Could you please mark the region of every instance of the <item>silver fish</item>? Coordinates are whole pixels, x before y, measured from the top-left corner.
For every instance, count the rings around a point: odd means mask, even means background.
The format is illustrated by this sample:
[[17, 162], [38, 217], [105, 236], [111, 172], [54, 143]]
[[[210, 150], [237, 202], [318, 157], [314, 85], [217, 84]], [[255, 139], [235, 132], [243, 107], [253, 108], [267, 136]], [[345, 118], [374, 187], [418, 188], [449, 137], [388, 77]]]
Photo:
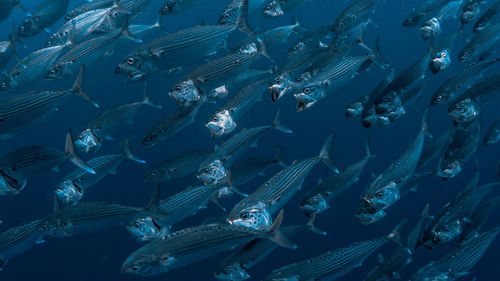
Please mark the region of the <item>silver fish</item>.
[[39, 229], [40, 220], [36, 220], [11, 228], [1, 233], [0, 234], [0, 271], [5, 267], [9, 260], [25, 252], [37, 244], [43, 243], [43, 232]]
[[266, 17], [279, 17], [305, 3], [310, 1], [312, 0], [272, 0], [272, 1], [268, 3], [262, 11], [262, 15]]
[[347, 7], [336, 19], [333, 26], [334, 26], [332, 31], [335, 31], [340, 33], [345, 32], [359, 25], [360, 23], [368, 21], [371, 16], [375, 11], [378, 0], [357, 0]]
[[478, 19], [474, 25], [473, 29], [475, 33], [477, 33], [481, 32], [493, 24], [493, 18], [497, 16], [500, 11], [500, 1], [497, 1], [491, 5]]
[[485, 145], [489, 145], [494, 144], [500, 141], [500, 119], [496, 120], [490, 125], [490, 126], [486, 132], [483, 143]]
[[197, 5], [201, 0], [166, 0], [160, 10], [160, 14], [165, 15], [167, 15], [181, 13], [184, 11]]
[[233, 207], [226, 219], [228, 223], [256, 230], [262, 230], [269, 229], [272, 223], [271, 216], [284, 206], [291, 198], [297, 190], [301, 189], [303, 182], [311, 170], [321, 161], [328, 165], [332, 171], [339, 173], [330, 157], [329, 153], [333, 140], [333, 135], [330, 135], [325, 142], [318, 156], [308, 158], [296, 161], [276, 174], [268, 180], [247, 197], [243, 199]]
[[473, 21], [479, 17], [481, 12], [480, 6], [482, 2], [478, 0], [465, 0], [461, 8], [459, 17], [462, 23], [463, 24], [467, 24]]
[[245, 184], [253, 179], [258, 176], [263, 176], [265, 172], [272, 166], [274, 166], [277, 164], [283, 167], [286, 167], [282, 160], [281, 155], [281, 148], [278, 147], [275, 159], [262, 159], [251, 157], [244, 161], [235, 164], [231, 166], [231, 183], [236, 186], [240, 186]]
[[457, 244], [461, 247], [478, 237], [480, 233], [479, 230], [483, 227], [487, 220], [491, 215], [493, 211], [497, 208], [500, 203], [500, 197], [495, 197], [482, 205], [474, 214], [470, 219], [470, 221], [465, 223], [460, 234], [458, 238]]
[[476, 35], [463, 47], [459, 54], [459, 61], [466, 62], [472, 60], [473, 58], [487, 54], [493, 50], [498, 46], [500, 38], [500, 23], [498, 24], [492, 25]]
[[248, 241], [258, 238], [264, 238], [269, 239], [281, 246], [292, 248], [297, 247], [283, 235], [280, 230], [280, 226], [283, 219], [283, 210], [277, 217], [273, 227], [268, 231], [257, 231], [234, 225], [220, 224], [210, 224], [197, 226], [188, 228], [175, 232], [163, 239], [154, 241], [142, 247], [130, 255], [123, 264], [121, 268], [121, 272], [144, 276], [150, 276], [162, 274], [179, 267], [183, 267], [202, 260], [221, 252], [226, 251]]
[[66, 133], [66, 147], [64, 152], [47, 146], [28, 146], [19, 148], [5, 155], [0, 161], [0, 195], [17, 195], [26, 186], [26, 179], [35, 174], [41, 173], [56, 167], [67, 158], [77, 166], [95, 175], [95, 171], [91, 168], [75, 153], [71, 132]]
[[426, 0], [413, 9], [405, 19], [403, 22], [403, 26], [408, 27], [420, 25], [423, 21], [431, 16], [431, 14], [435, 13], [441, 9], [448, 4], [451, 0]]
[[23, 37], [30, 37], [38, 34], [42, 31], [46, 30], [65, 14], [68, 8], [69, 0], [45, 0], [38, 5], [35, 9], [31, 11], [29, 15], [23, 22], [17, 31], [18, 36]]
[[88, 2], [84, 2], [84, 3], [74, 8], [64, 16], [64, 21], [69, 21], [87, 12], [110, 7], [113, 5], [114, 0], [95, 0]]
[[83, 65], [71, 89], [59, 91], [35, 91], [24, 94], [17, 95], [0, 101], [0, 139], [6, 139], [11, 137], [17, 133], [28, 127], [34, 126], [43, 120], [48, 118], [66, 98], [72, 95], [76, 95], [81, 97], [92, 103], [95, 107], [99, 107], [84, 91], [82, 86], [84, 71]]
[[103, 112], [97, 116], [88, 124], [85, 127], [79, 134], [75, 141], [75, 146], [78, 150], [87, 154], [95, 152], [99, 150], [104, 139], [111, 139], [114, 133], [128, 124], [131, 124], [136, 114], [143, 105], [147, 105], [158, 109], [162, 108], [150, 99], [148, 83], [146, 81], [144, 89], [143, 100], [139, 102], [117, 106]]
[[423, 149], [419, 160], [418, 167], [424, 166], [431, 161], [437, 157], [446, 147], [449, 144], [453, 129], [448, 129], [439, 136], [431, 143], [425, 146]]

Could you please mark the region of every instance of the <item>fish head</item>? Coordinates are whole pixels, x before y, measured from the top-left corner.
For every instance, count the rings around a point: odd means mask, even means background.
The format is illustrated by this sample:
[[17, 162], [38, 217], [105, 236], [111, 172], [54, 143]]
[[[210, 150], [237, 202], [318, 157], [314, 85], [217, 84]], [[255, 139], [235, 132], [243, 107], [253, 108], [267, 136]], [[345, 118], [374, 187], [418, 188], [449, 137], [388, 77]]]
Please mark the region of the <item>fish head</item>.
[[479, 33], [483, 31], [488, 27], [488, 23], [485, 21], [479, 21], [477, 22], [476, 22], [473, 29], [474, 33]]
[[218, 21], [219, 24], [233, 24], [237, 23], [243, 7], [243, 1], [233, 1], [232, 3], [228, 5], [219, 18]]
[[197, 174], [197, 178], [202, 181], [205, 185], [210, 186], [216, 186], [222, 183], [226, 180], [227, 176], [227, 171], [223, 164], [221, 160], [214, 160], [214, 161], [200, 169]]
[[379, 210], [369, 210], [359, 210], [356, 215], [356, 217], [360, 220], [361, 224], [366, 225], [368, 225], [376, 222], [386, 216], [386, 214], [385, 210], [381, 209]]
[[272, 225], [272, 219], [271, 215], [267, 209], [265, 203], [259, 202], [252, 206], [244, 208], [237, 213], [235, 217], [231, 216], [227, 219], [228, 223], [255, 230], [261, 231], [265, 231], [269, 229]]
[[367, 197], [371, 205], [378, 209], [384, 209], [390, 207], [400, 199], [400, 193], [396, 183], [391, 181], [387, 184], [374, 190], [374, 191], [369, 192]]
[[0, 195], [4, 196], [8, 196], [17, 195], [23, 190], [26, 185], [27, 181], [26, 179], [19, 180], [12, 178], [2, 171], [0, 171]]
[[[171, 177], [169, 177], [170, 170], [166, 173], [165, 173], [159, 169], [154, 169], [149, 171], [145, 174], [144, 178], [146, 181], [159, 182], [166, 180], [167, 180]], [[178, 170], [174, 167], [170, 169], [176, 169], [174, 170], [176, 171]]]
[[37, 23], [37, 16], [33, 16], [35, 17], [30, 17], [26, 18], [17, 30], [17, 35], [21, 37], [29, 37], [39, 33], [41, 30]]
[[50, 219], [47, 219], [40, 223], [40, 229], [45, 233], [43, 234], [51, 236], [53, 237], [64, 238], [71, 237], [72, 235], [72, 229], [74, 225], [71, 221], [55, 217], [51, 217]]
[[320, 100], [324, 98], [326, 94], [326, 89], [324, 85], [320, 84], [311, 84], [304, 86], [300, 92], [293, 94], [297, 101], [297, 106], [296, 111], [301, 112], [311, 107], [315, 104]]
[[132, 274], [142, 276], [153, 276], [168, 272], [168, 266], [174, 262], [175, 258], [167, 255], [163, 256], [159, 256], [152, 253], [145, 252], [140, 249], [138, 251], [131, 254], [122, 265], [120, 269], [120, 273]]
[[445, 163], [443, 160], [441, 164], [441, 170], [440, 168], [437, 174], [437, 175], [444, 179], [449, 179], [454, 177], [460, 173], [461, 171], [461, 165], [459, 161], [454, 161], [449, 163]]
[[88, 128], [87, 128], [80, 133], [74, 142], [75, 147], [81, 152], [86, 154], [90, 154], [95, 152], [99, 150], [101, 146], [101, 142], [99, 137], [94, 133], [92, 129]]
[[455, 123], [464, 123], [469, 122], [479, 117], [480, 111], [479, 107], [475, 101], [471, 99], [467, 98], [462, 101], [458, 102], [449, 112], [449, 114]]
[[262, 15], [266, 17], [276, 17], [280, 16], [284, 14], [284, 12], [281, 6], [279, 1], [275, 0], [274, 0], [270, 2], [263, 8]]
[[467, 9], [460, 14], [460, 19], [463, 25], [471, 22], [480, 15], [480, 9], [479, 2], [475, 2], [468, 6], [468, 9]]
[[286, 74], [281, 74], [275, 77], [273, 81], [269, 86], [268, 89], [269, 89], [272, 101], [276, 101], [282, 97], [284, 95], [291, 89], [291, 82], [288, 74], [284, 73]]
[[347, 118], [349, 118], [361, 116], [364, 107], [364, 103], [360, 101], [355, 101], [345, 107], [345, 114]]
[[0, 79], [0, 92], [7, 91], [12, 91], [15, 87], [15, 85], [13, 77], [7, 74], [4, 74]]
[[240, 281], [250, 278], [250, 276], [247, 272], [245, 268], [239, 263], [235, 263], [231, 264], [224, 267], [218, 270], [214, 273], [215, 277], [219, 280]]
[[465, 46], [463, 50], [459, 53], [459, 61], [462, 62], [467, 62], [471, 60], [474, 55], [476, 55], [477, 51], [478, 48], [479, 50], [480, 45], [476, 44], [474, 45], [469, 45]]
[[403, 22], [403, 26], [408, 27], [414, 26], [417, 25], [420, 20], [426, 14], [422, 14], [415, 11], [412, 11]]
[[83, 198], [83, 189], [80, 188], [76, 185], [71, 180], [67, 179], [58, 184], [57, 188], [55, 189], [54, 194], [56, 195], [57, 199], [67, 205], [74, 205]]
[[141, 142], [141, 144], [145, 147], [149, 147], [154, 145], [161, 139], [156, 131], [150, 131], [152, 132], [148, 132]]
[[163, 6], [161, 7], [160, 12], [163, 15], [173, 14], [182, 11], [182, 9], [179, 4], [178, 1], [179, 0], [166, 0]]
[[45, 79], [52, 80], [58, 79], [62, 79], [64, 74], [64, 66], [61, 64], [54, 64], [54, 65], [50, 67], [45, 76]]
[[432, 240], [431, 238], [432, 243], [436, 245], [441, 243], [445, 243], [450, 241], [458, 237], [462, 231], [461, 221], [460, 220], [456, 220], [448, 224], [435, 229], [431, 232], [431, 234]]
[[432, 73], [436, 74], [442, 70], [446, 69], [447, 68], [451, 65], [451, 59], [449, 53], [447, 49], [444, 50], [439, 52], [438, 52], [435, 57], [431, 60], [429, 65], [432, 72]]
[[441, 30], [440, 22], [437, 18], [433, 18], [424, 23], [424, 24], [421, 28], [421, 33], [424, 40], [429, 40], [433, 38], [439, 34]]
[[[387, 125], [393, 122], [402, 117], [406, 114], [406, 111], [404, 107], [402, 106], [395, 106], [397, 107], [389, 108], [391, 109], [383, 114], [384, 115], [379, 116], [379, 121], [383, 121], [382, 122], [383, 125]], [[387, 120], [382, 120], [382, 119], [386, 119]]]
[[211, 116], [211, 118], [207, 121], [206, 126], [209, 130], [212, 138], [219, 137], [230, 133], [236, 129], [237, 125], [233, 118], [228, 110], [223, 110], [218, 112]]
[[157, 70], [153, 57], [151, 57], [149, 53], [145, 54], [131, 54], [120, 63], [115, 69], [115, 73], [120, 74], [126, 74], [129, 76], [127, 81], [132, 82], [136, 82], [144, 80], [147, 76], [153, 73]]
[[320, 213], [328, 209], [330, 206], [327, 201], [322, 194], [319, 193], [307, 199], [303, 202], [301, 204], [301, 208], [307, 217]]
[[453, 94], [453, 90], [448, 87], [445, 88], [441, 89], [440, 88], [439, 92], [435, 92], [437, 93], [431, 97], [431, 105], [435, 105], [444, 104], [448, 101]]
[[208, 97], [211, 99], [222, 99], [226, 97], [229, 93], [228, 89], [227, 89], [226, 85], [222, 85], [222, 86], [216, 88], [212, 90], [208, 93]]
[[169, 93], [170, 97], [172, 97], [179, 105], [183, 106], [187, 106], [196, 102], [202, 99], [201, 92], [196, 86], [192, 79], [187, 79], [189, 80], [182, 81], [176, 84], [173, 88]]
[[150, 216], [143, 217], [138, 217], [130, 221], [127, 225], [127, 229], [130, 234], [135, 238], [137, 242], [146, 242], [154, 240], [160, 239], [166, 236], [169, 232], [167, 227], [162, 227]]

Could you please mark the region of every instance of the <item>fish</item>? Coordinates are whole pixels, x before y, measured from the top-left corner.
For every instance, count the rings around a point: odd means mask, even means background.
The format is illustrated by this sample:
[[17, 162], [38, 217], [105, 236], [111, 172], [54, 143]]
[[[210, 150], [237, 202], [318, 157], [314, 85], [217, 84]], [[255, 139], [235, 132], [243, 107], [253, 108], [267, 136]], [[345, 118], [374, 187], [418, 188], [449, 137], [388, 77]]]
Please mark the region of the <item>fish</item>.
[[32, 220], [34, 221], [27, 222], [15, 227], [11, 228], [0, 233], [0, 270], [3, 270], [7, 264], [9, 260], [17, 256], [22, 254], [27, 251], [31, 248], [38, 244], [43, 243], [43, 232], [39, 229], [40, 220]]
[[335, 20], [332, 31], [340, 33], [345, 32], [355, 27], [364, 22], [368, 21], [375, 11], [378, 0], [356, 0], [350, 5], [345, 9], [342, 12]]
[[453, 129], [448, 129], [440, 135], [431, 143], [425, 146], [424, 147], [421, 154], [418, 164], [418, 168], [424, 166], [441, 154], [442, 152], [447, 146], [449, 144], [451, 135], [452, 135]]
[[[238, 14], [243, 7], [244, 3], [244, 0], [232, 0], [226, 7], [219, 18], [218, 21], [220, 24], [224, 24], [230, 22], [235, 22], [238, 16]], [[249, 0], [248, 3], [248, 13], [252, 13], [262, 6], [266, 1], [267, 0]]]
[[120, 129], [133, 122], [133, 120], [136, 114], [143, 105], [147, 105], [154, 108], [161, 109], [161, 106], [154, 102], [150, 97], [150, 93], [147, 81], [144, 87], [143, 97], [142, 101], [129, 104], [121, 105], [114, 107], [103, 112], [97, 116], [89, 123], [85, 127], [78, 135], [74, 144], [78, 151], [87, 154], [93, 153], [99, 150], [104, 139], [113, 139], [113, 134]]
[[196, 214], [200, 209], [204, 209], [209, 201], [223, 208], [218, 201], [220, 187], [208, 186], [195, 186], [189, 187], [178, 193], [172, 195], [165, 199], [161, 200], [151, 208], [151, 211], [142, 213], [134, 217], [127, 225], [127, 229], [131, 235], [135, 238], [137, 242], [146, 242], [167, 237], [171, 230], [171, 226], [183, 220], [188, 217]]
[[[259, 263], [274, 251], [278, 246], [272, 242], [266, 239], [257, 239], [250, 242], [238, 251], [235, 252], [223, 260], [219, 265], [214, 275], [219, 280], [243, 281], [249, 278], [248, 269], [249, 269]], [[326, 235], [326, 233], [319, 230], [314, 224], [315, 218], [313, 217], [308, 221], [306, 225], [296, 225], [286, 226], [282, 228], [282, 232], [285, 237], [290, 237], [305, 230], [308, 230], [319, 234]]]
[[237, 53], [228, 55], [211, 61], [195, 69], [180, 81], [174, 84], [168, 94], [173, 99], [181, 106], [187, 106], [194, 102], [198, 102], [204, 96], [211, 100], [221, 98], [216, 94], [211, 98], [212, 91], [220, 87], [229, 87], [234, 79], [244, 73], [261, 55], [261, 51], [255, 51], [250, 53]]
[[272, 0], [266, 5], [262, 11], [262, 15], [265, 17], [277, 17], [281, 16], [298, 7], [299, 6], [311, 1], [312, 0]]
[[0, 3], [0, 8], [1, 6], [0, 13], [0, 22], [1, 22], [5, 20], [9, 17], [11, 12], [14, 7], [17, 7], [20, 11], [25, 12], [26, 12], [26, 10], [19, 0], [1, 0]]
[[479, 59], [482, 60], [492, 51], [497, 47], [500, 39], [500, 23], [490, 26], [475, 36], [463, 47], [458, 56], [460, 62], [467, 62], [473, 59], [473, 58], [480, 57]]
[[328, 251], [322, 254], [297, 262], [290, 264], [274, 270], [261, 280], [263, 281], [294, 280], [318, 280], [322, 279], [329, 280], [335, 280], [339, 278], [354, 269], [361, 266], [364, 261], [375, 251], [393, 239], [397, 239], [404, 220], [391, 234], [373, 239], [359, 242], [355, 242], [340, 248]]
[[491, 60], [487, 60], [470, 64], [460, 70], [440, 86], [433, 95], [431, 99], [431, 105], [445, 104], [455, 99], [459, 94], [462, 89], [467, 89], [470, 84], [483, 73], [485, 69], [494, 64], [500, 61], [500, 58]]
[[459, 126], [455, 126], [447, 148], [441, 157], [438, 164], [438, 170], [437, 175], [441, 177], [444, 180], [452, 178], [458, 175], [462, 170], [462, 164], [466, 162], [477, 149], [480, 137], [480, 123], [478, 118], [467, 123], [463, 123]]
[[489, 145], [497, 143], [499, 140], [500, 142], [500, 120], [498, 119], [494, 121], [487, 130], [485, 135], [484, 137], [483, 144], [485, 145]]
[[168, 15], [181, 13], [188, 9], [189, 9], [199, 4], [201, 0], [166, 0], [162, 7], [161, 6], [160, 13], [162, 15]]
[[315, 167], [318, 162], [322, 161], [333, 171], [338, 173], [338, 170], [330, 157], [330, 149], [335, 135], [330, 135], [326, 140], [318, 156], [308, 158], [296, 161], [273, 176], [253, 192], [235, 205], [230, 212], [226, 220], [229, 224], [244, 227], [255, 230], [267, 230], [272, 224], [272, 215], [284, 206], [293, 196], [297, 190], [300, 190], [305, 179], [311, 170]]
[[62, 162], [67, 159], [77, 166], [94, 175], [95, 171], [86, 164], [76, 153], [73, 146], [73, 141], [70, 130], [66, 135], [66, 147], [64, 152], [48, 146], [25, 146], [12, 151], [0, 159], [0, 195], [17, 195], [26, 186], [26, 179], [33, 175], [42, 173], [56, 167]]
[[212, 138], [219, 137], [229, 134], [235, 130], [237, 126], [237, 120], [243, 116], [257, 101], [262, 101], [262, 96], [267, 90], [267, 86], [271, 78], [267, 77], [266, 78], [256, 81], [243, 88], [235, 94], [216, 110], [211, 116], [205, 124], [205, 125], [209, 130]]
[[128, 15], [125, 15], [126, 19], [122, 28], [111, 33], [102, 36], [96, 37], [79, 44], [63, 55], [50, 67], [45, 76], [47, 80], [61, 79], [72, 74], [74, 72], [83, 64], [91, 64], [99, 60], [112, 54], [115, 43], [119, 41], [122, 38], [126, 38], [131, 42], [138, 42], [142, 40], [136, 38], [128, 29]]
[[113, 5], [114, 1], [115, 0], [94, 0], [89, 2], [85, 2], [69, 11], [63, 18], [65, 22], [67, 22], [83, 14], [88, 12], [111, 7]]
[[17, 55], [14, 45], [16, 38], [11, 35], [7, 41], [0, 41], [0, 72], [2, 72], [8, 64], [13, 56]]
[[121, 272], [126, 273], [143, 276], [151, 276], [163, 274], [177, 268], [186, 266], [210, 257], [216, 254], [230, 249], [254, 239], [259, 238], [265, 238], [271, 240], [281, 246], [289, 248], [296, 248], [296, 246], [283, 235], [280, 229], [281, 224], [283, 220], [283, 210], [277, 217], [273, 226], [269, 231], [257, 231], [234, 225], [220, 224], [210, 224], [191, 227], [177, 231], [173, 233], [164, 239], [156, 240], [149, 243], [132, 253], [121, 266]]
[[462, 24], [467, 24], [472, 22], [480, 16], [481, 11], [480, 6], [482, 2], [477, 0], [465, 0], [461, 8], [459, 16], [460, 20]]
[[491, 215], [493, 211], [497, 208], [500, 201], [500, 197], [496, 197], [481, 205], [479, 209], [475, 211], [473, 215], [470, 219], [470, 221], [465, 221], [461, 232], [458, 237], [457, 243], [459, 247], [462, 247], [479, 236], [480, 234], [479, 230], [483, 227], [485, 223]]
[[231, 173], [231, 183], [236, 186], [240, 186], [252, 181], [255, 177], [260, 176], [264, 176], [266, 171], [271, 167], [277, 164], [283, 167], [287, 166], [285, 165], [282, 159], [281, 150], [280, 146], [277, 149], [276, 155], [274, 159], [263, 159], [251, 157], [246, 159], [245, 161], [238, 162], [230, 167]]
[[258, 140], [267, 132], [272, 128], [284, 133], [291, 133], [294, 132], [280, 124], [280, 113], [279, 109], [272, 124], [264, 126], [260, 126], [252, 128], [246, 128], [235, 134], [224, 142], [206, 159], [201, 163], [197, 171], [197, 178], [207, 185], [216, 185], [223, 182], [227, 179], [228, 168], [248, 149], [252, 146], [256, 146]]
[[411, 12], [407, 16], [403, 22], [403, 27], [412, 27], [420, 25], [425, 20], [448, 4], [451, 0], [426, 0], [418, 5], [417, 7], [413, 8]]
[[232, 23], [217, 25], [201, 25], [181, 30], [177, 32], [162, 36], [140, 46], [129, 54], [115, 69], [115, 73], [121, 73], [128, 74], [128, 81], [135, 82], [143, 80], [147, 77], [159, 71], [176, 72], [180, 67], [193, 64], [202, 60], [211, 55], [216, 54], [218, 50], [225, 47], [228, 36], [237, 29], [249, 30], [247, 22], [248, 0], [244, 0], [242, 6], [239, 10], [239, 15], [237, 21]]
[[429, 66], [430, 69], [433, 74], [437, 74], [437, 73], [450, 67], [451, 63], [451, 54], [455, 44], [458, 40], [458, 37], [463, 35], [458, 32], [452, 32], [441, 40], [441, 41], [436, 47], [436, 51], [431, 59]]
[[465, 0], [456, 0], [454, 1], [450, 1], [438, 11], [434, 13], [432, 18], [424, 23], [421, 28], [421, 33], [424, 40], [429, 40], [435, 38], [441, 31], [441, 25], [453, 18], [457, 18], [457, 16]]
[[361, 223], [365, 225], [373, 223], [381, 219], [385, 214], [384, 210], [396, 203], [401, 197], [399, 186], [402, 182], [410, 178], [416, 169], [423, 149], [424, 141], [425, 136], [431, 137], [432, 135], [428, 129], [427, 123], [428, 119], [428, 110], [426, 110], [422, 119], [421, 129], [417, 136], [404, 153], [378, 176], [374, 179], [366, 189], [360, 201], [360, 206], [356, 214]]
[[123, 154], [107, 155], [94, 158], [87, 162], [88, 166], [96, 173], [94, 174], [90, 173], [86, 170], [79, 168], [74, 170], [63, 178], [61, 180], [54, 191], [55, 196], [58, 200], [66, 205], [75, 205], [82, 199], [86, 189], [96, 184], [109, 174], [116, 173], [116, 169], [126, 158], [142, 164], [147, 162], [138, 158], [130, 151], [128, 138], [124, 143], [125, 150]]
[[366, 155], [359, 161], [350, 165], [340, 172], [331, 176], [325, 180], [321, 182], [313, 189], [308, 192], [301, 201], [300, 206], [305, 215], [308, 217], [314, 216], [325, 211], [330, 207], [330, 203], [340, 194], [344, 192], [353, 184], [358, 181], [360, 176], [369, 160], [374, 157], [369, 147], [369, 144], [367, 140], [366, 149]]
[[155, 123], [148, 131], [141, 142], [144, 147], [150, 147], [155, 145], [171, 137], [179, 132], [194, 122], [194, 120], [200, 108], [204, 101], [201, 101], [188, 107], [180, 107], [168, 115], [164, 118]]
[[67, 10], [69, 5], [69, 0], [46, 0], [40, 2], [29, 14], [29, 15], [23, 22], [17, 31], [17, 35], [21, 37], [30, 37], [34, 36], [47, 29], [51, 26], [58, 20], [63, 17]]
[[472, 267], [480, 260], [500, 231], [499, 226], [492, 229], [479, 235], [479, 236], [463, 246], [452, 251], [440, 259], [436, 261], [431, 262], [419, 270], [411, 277], [410, 281], [429, 280], [455, 280], [460, 277], [467, 275]]
[[473, 30], [476, 33], [480, 33], [493, 24], [493, 18], [497, 16], [500, 11], [500, 1], [497, 1], [491, 5], [478, 19], [474, 25]]
[[146, 172], [144, 179], [145, 180], [159, 183], [160, 182], [173, 180], [187, 176], [196, 172], [202, 162], [213, 153], [213, 148], [200, 148], [171, 158], [158, 164], [152, 169]]
[[81, 97], [94, 105], [96, 107], [100, 107], [85, 92], [82, 87], [85, 69], [83, 65], [71, 89], [56, 91], [57, 90], [34, 91], [23, 94], [16, 95], [9, 98], [0, 100], [0, 139], [8, 139], [26, 128], [34, 126], [38, 124], [49, 117], [51, 113], [57, 109], [67, 97], [74, 95]]

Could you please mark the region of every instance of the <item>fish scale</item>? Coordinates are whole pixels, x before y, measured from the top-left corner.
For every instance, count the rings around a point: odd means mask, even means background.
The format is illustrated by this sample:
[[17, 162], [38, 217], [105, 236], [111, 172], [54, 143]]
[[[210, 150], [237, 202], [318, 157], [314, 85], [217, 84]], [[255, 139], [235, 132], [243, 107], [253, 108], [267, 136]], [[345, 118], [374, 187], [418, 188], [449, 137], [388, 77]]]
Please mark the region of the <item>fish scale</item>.
[[220, 107], [216, 112], [219, 112], [225, 109], [229, 110], [233, 119], [237, 119], [243, 115], [258, 97], [261, 97], [266, 90], [266, 87], [271, 79], [265, 78], [252, 83], [241, 90], [233, 96]]
[[39, 231], [39, 226], [40, 220], [35, 220], [15, 227], [1, 233], [0, 234], [0, 257], [2, 252], [30, 236]]

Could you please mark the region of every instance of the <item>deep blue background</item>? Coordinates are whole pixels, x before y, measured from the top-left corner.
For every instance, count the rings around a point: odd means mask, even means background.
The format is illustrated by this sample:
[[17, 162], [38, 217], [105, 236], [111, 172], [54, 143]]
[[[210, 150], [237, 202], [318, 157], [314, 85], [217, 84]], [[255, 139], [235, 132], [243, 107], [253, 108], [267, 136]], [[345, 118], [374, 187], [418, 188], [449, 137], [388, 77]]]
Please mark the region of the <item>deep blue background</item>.
[[[422, 114], [434, 90], [463, 65], [456, 60], [458, 50], [464, 45], [462, 40], [453, 51], [453, 66], [434, 77], [429, 71], [422, 96], [404, 118], [387, 127], [365, 129], [357, 119], [345, 119], [343, 109], [345, 104], [360, 95], [370, 92], [386, 74], [377, 67], [362, 73], [344, 88], [331, 94], [323, 101], [306, 112], [295, 114], [295, 100], [288, 96], [273, 104], [268, 97], [256, 105], [241, 122], [240, 127], [250, 127], [270, 123], [278, 107], [282, 109], [282, 123], [295, 131], [291, 136], [274, 131], [262, 138], [257, 149], [252, 149], [247, 155], [266, 157], [273, 157], [275, 144], [283, 146], [286, 162], [317, 154], [325, 138], [332, 132], [338, 134], [331, 154], [341, 169], [363, 157], [366, 137], [370, 135], [373, 149], [377, 157], [370, 161], [360, 180], [333, 203], [331, 209], [318, 218], [317, 225], [329, 233], [325, 238], [311, 233], [301, 233], [293, 238], [299, 245], [298, 250], [279, 249], [264, 262], [249, 270], [254, 280], [258, 280], [275, 268], [354, 242], [387, 234], [403, 217], [408, 216], [412, 227], [426, 202], [431, 204], [431, 214], [435, 214], [471, 177], [472, 171], [470, 163], [464, 166], [464, 171], [457, 177], [444, 183], [437, 176], [423, 183], [417, 193], [410, 193], [388, 211], [388, 217], [375, 224], [363, 227], [354, 216], [360, 194], [368, 183], [372, 172], [379, 173], [403, 152], [418, 133]], [[119, 275], [120, 265], [131, 252], [140, 247], [122, 227], [102, 232], [63, 239], [47, 238], [47, 242], [10, 261], [5, 270], [0, 273], [0, 280], [142, 280], [142, 277]], [[149, 149], [142, 149], [140, 142], [146, 131], [159, 119], [177, 107], [166, 92], [182, 74], [172, 77], [153, 76], [150, 80], [151, 93], [154, 99], [163, 105], [162, 111], [144, 106], [137, 115], [134, 124], [121, 131], [116, 139], [134, 135], [133, 146], [135, 153], [149, 162], [145, 166], [127, 160], [119, 167], [117, 175], [111, 175], [85, 193], [85, 201], [109, 201], [137, 206], [146, 205], [152, 193], [154, 185], [143, 181], [143, 174], [157, 163], [183, 152], [217, 143], [210, 138], [203, 122], [218, 105], [209, 105], [202, 109], [195, 123], [173, 138]], [[86, 92], [102, 106], [99, 110], [77, 97], [70, 97], [50, 119], [0, 144], [0, 156], [16, 148], [25, 145], [43, 144], [63, 149], [65, 132], [69, 127], [76, 133], [98, 113], [113, 106], [141, 100], [143, 84], [124, 84], [125, 77], [114, 75], [113, 69], [135, 46], [118, 50], [112, 57], [87, 67], [84, 85]], [[399, 74], [427, 51], [427, 43], [422, 40], [417, 29], [405, 29], [401, 24], [406, 14], [421, 0], [388, 1], [380, 2], [374, 17], [375, 25], [370, 25], [365, 36], [366, 43], [370, 46], [376, 36], [381, 36], [381, 47], [383, 55], [388, 58]], [[59, 173], [51, 172], [30, 179], [24, 191], [18, 196], [0, 198], [0, 216], [4, 223], [0, 228], [4, 230], [25, 221], [45, 216], [52, 211], [52, 191], [60, 179], [75, 167], [65, 162]], [[315, 0], [278, 19], [266, 19], [257, 14], [250, 16], [250, 25], [261, 30], [291, 23], [293, 14], [298, 16], [305, 28], [332, 22], [351, 1]], [[196, 7], [182, 14], [162, 18], [162, 24], [170, 32], [202, 23], [214, 24], [229, 0], [206, 0]], [[150, 280], [213, 280], [212, 272], [228, 252]], [[299, 224], [307, 221], [297, 206], [306, 191], [314, 187], [320, 177], [328, 177], [330, 173], [323, 165], [318, 165], [307, 178], [302, 188], [286, 207], [285, 224]], [[464, 280], [470, 280], [474, 275], [479, 280], [497, 280], [500, 241], [496, 241], [480, 262]], [[495, 171], [500, 149], [499, 145], [479, 148], [481, 184], [498, 180]], [[407, 279], [421, 266], [440, 257], [455, 247], [453, 242], [432, 250], [422, 249], [414, 256], [414, 262], [402, 271], [403, 280]], [[443, 107], [432, 109], [430, 125], [434, 134], [438, 135], [452, 125]], [[211, 205], [207, 209], [177, 225], [173, 229], [197, 224], [207, 217], [221, 215], [220, 209]], [[187, 178], [162, 184], [162, 198], [197, 182], [194, 178]], [[73, 77], [62, 81], [42, 81], [18, 93], [34, 89], [63, 89], [71, 86]], [[495, 100], [482, 109], [482, 126], [485, 130], [493, 120], [500, 117]], [[364, 265], [345, 276], [342, 280], [361, 280], [376, 263], [376, 253]], [[149, 24], [153, 22], [163, 1], [152, 0], [148, 11], [133, 23]], [[29, 49], [18, 48], [22, 57], [42, 46], [49, 34], [44, 33], [25, 41]], [[15, 9], [9, 19], [0, 24], [0, 38], [6, 38], [10, 30], [11, 18], [18, 23], [25, 17]], [[278, 59], [285, 59], [288, 46], [282, 44], [270, 52]], [[114, 143], [107, 142], [99, 154], [120, 153]], [[456, 20], [444, 25], [445, 34], [460, 27]], [[249, 184], [247, 190], [258, 187], [266, 178], [261, 177]], [[240, 198], [235, 197], [223, 203], [229, 208]], [[498, 216], [494, 215], [486, 227], [497, 225]], [[39, 2], [24, 0], [23, 3], [31, 9]], [[388, 244], [380, 251], [387, 253], [394, 247]], [[84, 1], [71, 1], [70, 9]], [[434, 162], [421, 171], [433, 169]], [[62, 20], [51, 28], [56, 31]], [[270, 177], [277, 168], [266, 173]], [[469, 37], [471, 26], [466, 26]]]

